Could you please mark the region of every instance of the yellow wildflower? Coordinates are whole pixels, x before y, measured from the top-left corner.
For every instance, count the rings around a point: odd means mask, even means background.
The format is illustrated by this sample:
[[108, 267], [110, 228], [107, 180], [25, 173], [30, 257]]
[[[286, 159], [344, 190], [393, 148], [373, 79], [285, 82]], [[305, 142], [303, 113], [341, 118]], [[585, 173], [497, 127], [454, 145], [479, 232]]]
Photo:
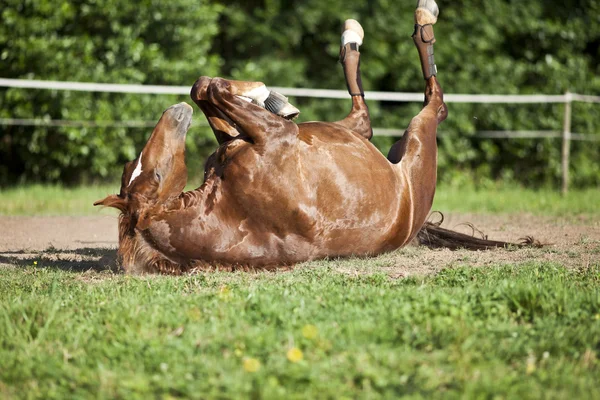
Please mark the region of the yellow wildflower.
[[305, 325], [302, 329], [302, 333], [305, 338], [311, 340], [315, 339], [318, 335], [318, 329], [315, 325], [307, 324], [309, 325]]
[[232, 294], [228, 286], [224, 285], [220, 288], [218, 296], [221, 300], [225, 301], [229, 301], [232, 297]]
[[195, 308], [188, 310], [187, 314], [188, 318], [192, 321], [197, 321], [201, 320], [202, 316], [202, 312], [198, 308]]
[[243, 367], [245, 371], [253, 373], [253, 372], [257, 372], [260, 368], [261, 364], [260, 364], [259, 360], [258, 360], [254, 358], [245, 358], [243, 362]]
[[301, 350], [295, 347], [288, 349], [287, 355], [287, 359], [291, 362], [296, 363], [302, 360], [303, 358], [303, 354]]
[[33, 264], [36, 265], [39, 263], [36, 261], [34, 261]]

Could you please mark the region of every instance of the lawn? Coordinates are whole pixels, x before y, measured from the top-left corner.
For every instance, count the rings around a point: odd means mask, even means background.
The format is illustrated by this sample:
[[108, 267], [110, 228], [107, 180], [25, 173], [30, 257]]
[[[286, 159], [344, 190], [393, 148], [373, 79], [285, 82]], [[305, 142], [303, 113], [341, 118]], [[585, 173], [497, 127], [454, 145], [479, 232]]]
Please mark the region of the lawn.
[[[239, 273], [212, 272], [182, 277], [130, 276], [109, 270], [109, 265], [98, 265], [95, 271], [62, 271], [60, 258], [70, 254], [53, 249], [0, 266], [0, 398], [79, 398], [220, 398], [423, 398], [600, 398], [600, 242], [581, 238], [577, 245], [537, 250], [506, 250], [482, 262], [468, 255], [443, 259], [430, 276], [390, 274], [389, 263], [403, 270], [407, 257], [428, 270], [431, 250], [410, 248], [375, 258], [321, 261], [300, 265], [291, 272]], [[584, 214], [589, 228], [598, 215], [597, 200], [600, 190], [573, 191], [567, 198], [549, 190], [531, 191], [515, 188], [481, 191], [440, 187], [434, 208], [446, 212], [471, 212], [489, 214], [529, 213], [576, 220]], [[118, 189], [112, 186], [73, 188], [34, 186], [4, 190], [0, 196], [0, 215], [75, 215], [114, 214], [114, 210], [96, 210], [90, 203]], [[569, 256], [568, 261], [548, 262], [541, 259], [555, 254]], [[523, 261], [509, 263], [511, 252], [521, 252]], [[550, 222], [547, 229], [565, 229], [563, 225]]]
[[351, 276], [336, 272], [336, 260], [284, 273], [214, 273], [183, 277], [135, 277], [109, 273], [73, 273], [36, 267], [0, 269], [0, 398], [396, 398], [403, 395], [415, 398], [600, 398], [600, 264], [576, 271], [550, 264], [532, 263], [520, 266], [500, 265], [484, 269], [465, 266], [422, 278], [393, 279], [381, 274]]

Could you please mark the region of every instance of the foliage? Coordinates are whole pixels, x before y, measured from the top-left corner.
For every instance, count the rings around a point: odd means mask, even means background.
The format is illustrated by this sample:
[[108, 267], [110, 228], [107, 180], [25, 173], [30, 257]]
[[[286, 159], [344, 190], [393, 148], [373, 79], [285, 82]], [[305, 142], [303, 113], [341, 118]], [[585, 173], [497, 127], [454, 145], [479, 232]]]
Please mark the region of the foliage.
[[[281, 0], [256, 1], [203, 1], [179, 0], [167, 3], [147, 0], [129, 5], [117, 0], [78, 0], [54, 6], [54, 2], [39, 0], [7, 0], [0, 28], [0, 76], [9, 77], [110, 82], [190, 85], [198, 75], [217, 75], [246, 80], [261, 80], [272, 86], [313, 87], [339, 89], [345, 88], [341, 69], [337, 64], [340, 22], [351, 17], [361, 20], [367, 35], [362, 49], [363, 81], [367, 90], [396, 91], [422, 91], [423, 87], [417, 54], [411, 39], [413, 3], [380, 0], [351, 2], [306, 0], [289, 3]], [[598, 0], [528, 2], [459, 0], [452, 2], [440, 0], [441, 17], [436, 29], [436, 58], [440, 71], [439, 78], [446, 93], [535, 93], [560, 94], [569, 91], [587, 94], [600, 93], [600, 4]], [[560, 139], [482, 140], [473, 135], [480, 130], [562, 130], [563, 105], [487, 105], [451, 104], [449, 119], [440, 127], [440, 180], [453, 182], [465, 174], [475, 183], [498, 178], [536, 185], [555, 184], [560, 176]], [[148, 129], [14, 128], [0, 128], [0, 184], [18, 178], [71, 181], [116, 175], [115, 168], [133, 157], [148, 133]], [[161, 110], [182, 99], [173, 97], [13, 90], [0, 90], [0, 117], [98, 120], [157, 120]], [[574, 143], [572, 166], [574, 183], [579, 186], [600, 184], [600, 146], [596, 143]], [[370, 103], [374, 126], [394, 128], [404, 127], [419, 110], [419, 104]], [[349, 108], [349, 102], [299, 98], [294, 100], [302, 111], [301, 120], [339, 120]], [[573, 132], [600, 134], [600, 106], [575, 103], [573, 118]], [[189, 159], [197, 164], [214, 146], [207, 128], [191, 128]], [[393, 139], [376, 138], [376, 143], [386, 152]]]
[[[57, 2], [46, 0], [8, 0], [2, 11], [2, 23], [0, 27], [0, 77], [93, 82], [192, 85], [199, 73], [217, 74], [220, 58], [209, 53], [212, 39], [217, 32], [217, 20], [222, 6], [191, 0], [162, 2], [154, 0], [127, 2], [116, 0], [82, 0]], [[113, 176], [122, 168], [123, 163], [136, 157], [136, 150], [149, 134], [148, 129], [106, 128], [87, 128], [3, 127], [0, 143], [0, 183], [20, 178], [70, 182], [86, 178]], [[103, 121], [157, 120], [163, 110], [172, 104], [186, 99], [174, 96], [132, 95], [10, 89], [0, 91], [0, 117]], [[200, 146], [210, 139], [205, 128], [202, 140], [195, 139]], [[192, 153], [206, 153], [192, 144]]]
[[[600, 2], [593, 0], [563, 3], [555, 1], [517, 3], [505, 0], [478, 1], [464, 0], [451, 2], [440, 0], [441, 20], [435, 27], [437, 42], [435, 49], [440, 81], [446, 93], [534, 94], [561, 94], [567, 91], [597, 95], [600, 91]], [[344, 19], [351, 17], [360, 20], [366, 32], [365, 43], [361, 48], [363, 81], [366, 90], [420, 92], [423, 86], [417, 53], [409, 37], [413, 29], [413, 2], [366, 1], [349, 3], [339, 0], [325, 2], [313, 1], [294, 2], [293, 7], [282, 1], [248, 1], [241, 7], [226, 8], [218, 43], [224, 50], [224, 70], [239, 79], [275, 80], [277, 85], [321, 87], [339, 89], [344, 87], [342, 69], [332, 67], [337, 60], [339, 27]], [[538, 185], [555, 183], [560, 176], [560, 140], [483, 140], [473, 137], [477, 130], [563, 130], [563, 105], [485, 105], [451, 104], [449, 117], [440, 128], [440, 176], [443, 181], [454, 181], [457, 171], [476, 181], [500, 178]], [[600, 184], [600, 144], [573, 144], [573, 180], [576, 185]], [[370, 102], [373, 126], [403, 128], [419, 110], [419, 104], [378, 104]], [[324, 100], [316, 102], [299, 99], [306, 120], [334, 120], [342, 117], [349, 105]], [[572, 130], [576, 132], [600, 134], [600, 105], [575, 104]], [[377, 142], [385, 153], [391, 143], [390, 138], [381, 138]]]
[[576, 271], [549, 264], [448, 269], [427, 278], [392, 279], [382, 273], [367, 273], [374, 268], [367, 260], [353, 260], [364, 265], [366, 276], [336, 273], [335, 263], [315, 263], [290, 273], [231, 274], [214, 273], [178, 278], [129, 276], [91, 273], [81, 274], [45, 269], [43, 260], [35, 267], [0, 268], [0, 397], [7, 398], [351, 398], [396, 398], [403, 395], [418, 398], [600, 398], [597, 378], [600, 371], [598, 358], [600, 330], [600, 265]]

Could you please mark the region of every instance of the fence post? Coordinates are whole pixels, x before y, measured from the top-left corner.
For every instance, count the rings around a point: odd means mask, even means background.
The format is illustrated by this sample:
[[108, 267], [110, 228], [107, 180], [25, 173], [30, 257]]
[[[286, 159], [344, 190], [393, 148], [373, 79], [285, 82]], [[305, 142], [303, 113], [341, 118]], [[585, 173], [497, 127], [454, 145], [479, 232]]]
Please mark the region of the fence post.
[[571, 131], [571, 118], [572, 96], [568, 90], [565, 94], [565, 101], [564, 116], [562, 138], [562, 158], [561, 162], [562, 168], [562, 195], [567, 195], [569, 188], [569, 175], [570, 153]]

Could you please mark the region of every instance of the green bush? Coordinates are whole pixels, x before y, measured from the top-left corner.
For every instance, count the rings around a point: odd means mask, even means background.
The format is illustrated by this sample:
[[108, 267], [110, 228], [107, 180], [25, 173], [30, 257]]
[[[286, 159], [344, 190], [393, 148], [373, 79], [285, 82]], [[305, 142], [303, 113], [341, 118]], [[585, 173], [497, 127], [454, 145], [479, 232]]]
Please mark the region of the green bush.
[[[199, 74], [218, 74], [221, 57], [210, 53], [212, 42], [218, 31], [218, 19], [222, 6], [190, 0], [124, 2], [116, 0], [86, 0], [57, 2], [48, 0], [21, 1], [9, 0], [3, 11], [0, 29], [0, 77], [92, 82], [179, 85], [192, 85]], [[136, 157], [136, 150], [147, 137], [151, 128], [9, 127], [3, 126], [0, 135], [0, 184], [18, 179], [75, 182], [85, 179], [112, 177], [122, 168], [123, 163]], [[98, 121], [158, 120], [163, 110], [173, 103], [187, 99], [187, 97], [10, 89], [0, 91], [0, 116], [4, 118], [32, 118]], [[201, 135], [200, 145], [210, 139], [209, 132], [205, 129]], [[192, 153], [199, 153], [199, 149], [192, 144]]]
[[[310, 87], [340, 89], [345, 87], [343, 75], [337, 61], [339, 46], [339, 27], [345, 18], [356, 18], [364, 25], [366, 36], [362, 51], [363, 79], [366, 90], [414, 92], [424, 90], [417, 53], [410, 38], [413, 28], [413, 2], [317, 0], [277, 1], [172, 1], [167, 4], [148, 0], [132, 5], [114, 0], [86, 0], [63, 2], [10, 0], [2, 13], [0, 32], [0, 76], [7, 77], [129, 83], [191, 85], [198, 75], [217, 75], [238, 79], [263, 81], [273, 86]], [[440, 2], [441, 16], [436, 29], [439, 78], [446, 93], [560, 94], [566, 91], [597, 95], [600, 91], [600, 0], [569, 2], [550, 1], [517, 3], [506, 0]], [[440, 128], [440, 179], [445, 182], [511, 180], [528, 185], [555, 185], [560, 179], [560, 139], [485, 140], [474, 137], [477, 130], [562, 130], [563, 105], [480, 105], [452, 103], [448, 120]], [[22, 179], [73, 182], [114, 176], [125, 161], [134, 157], [150, 129], [5, 127], [0, 131], [0, 184]], [[186, 97], [153, 96], [43, 91], [13, 89], [0, 91], [0, 117], [84, 120], [157, 120], [164, 108]], [[599, 143], [573, 143], [572, 180], [576, 186], [600, 185]], [[369, 102], [375, 127], [402, 128], [419, 111], [419, 104]], [[302, 110], [300, 121], [341, 119], [349, 108], [349, 101], [293, 98]], [[600, 105], [574, 103], [572, 131], [587, 134], [600, 134]], [[208, 128], [199, 128], [199, 115], [189, 137], [188, 159], [198, 166], [215, 145]], [[377, 137], [376, 142], [385, 153], [394, 139]]]

